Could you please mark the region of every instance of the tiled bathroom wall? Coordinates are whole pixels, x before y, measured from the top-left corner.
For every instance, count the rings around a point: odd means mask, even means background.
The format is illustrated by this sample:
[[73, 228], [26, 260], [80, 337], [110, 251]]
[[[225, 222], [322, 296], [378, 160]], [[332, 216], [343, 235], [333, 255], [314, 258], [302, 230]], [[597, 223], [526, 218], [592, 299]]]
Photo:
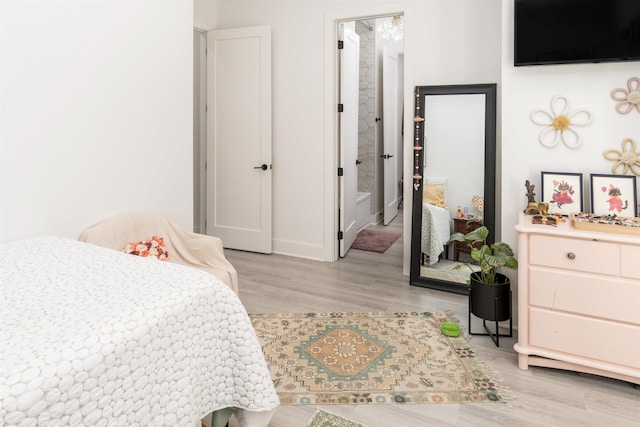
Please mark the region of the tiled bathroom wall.
[[375, 130], [376, 126], [375, 79], [375, 20], [356, 21], [356, 32], [360, 37], [360, 65], [359, 84], [360, 88], [359, 103], [358, 160], [362, 162], [358, 168], [358, 192], [371, 192], [372, 202], [372, 214], [375, 207]]

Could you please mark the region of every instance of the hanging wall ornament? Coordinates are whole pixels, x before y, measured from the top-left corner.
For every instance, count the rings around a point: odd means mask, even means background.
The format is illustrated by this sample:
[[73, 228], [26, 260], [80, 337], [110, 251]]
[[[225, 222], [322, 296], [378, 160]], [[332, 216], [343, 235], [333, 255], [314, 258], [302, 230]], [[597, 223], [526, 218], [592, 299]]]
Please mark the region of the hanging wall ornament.
[[424, 118], [420, 116], [421, 111], [420, 102], [420, 94], [418, 88], [416, 88], [415, 95], [416, 98], [415, 103], [415, 115], [413, 119], [415, 128], [414, 133], [415, 142], [414, 145], [414, 154], [415, 158], [413, 178], [413, 186], [415, 191], [419, 191], [422, 183], [422, 177], [421, 173], [423, 167], [420, 160], [420, 152], [423, 148], [420, 144], [420, 140], [419, 136], [421, 132], [421, 125], [424, 121]]
[[627, 89], [620, 88], [614, 89], [611, 93], [611, 98], [618, 102], [615, 108], [618, 113], [623, 114], [627, 114], [635, 108], [640, 113], [640, 77], [631, 77], [627, 83]]
[[630, 138], [625, 138], [621, 144], [621, 150], [606, 150], [603, 155], [607, 159], [615, 162], [612, 168], [612, 173], [619, 175], [625, 175], [630, 170], [635, 175], [640, 176], [640, 152], [636, 151], [636, 144], [634, 140]]
[[530, 114], [530, 119], [534, 124], [546, 127], [539, 133], [539, 142], [546, 147], [552, 147], [558, 144], [560, 140], [569, 148], [576, 148], [580, 146], [581, 142], [579, 136], [571, 126], [583, 126], [591, 123], [592, 118], [591, 113], [585, 110], [579, 110], [569, 111], [569, 106], [566, 97], [559, 95], [555, 95], [551, 100], [550, 104], [551, 108], [550, 112], [539, 109], [533, 110]]

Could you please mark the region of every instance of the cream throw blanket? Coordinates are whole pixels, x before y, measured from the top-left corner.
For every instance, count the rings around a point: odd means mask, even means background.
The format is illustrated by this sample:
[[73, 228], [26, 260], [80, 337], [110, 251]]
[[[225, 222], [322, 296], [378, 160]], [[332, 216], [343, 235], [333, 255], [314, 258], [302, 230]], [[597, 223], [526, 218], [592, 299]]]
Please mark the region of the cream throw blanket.
[[127, 243], [150, 240], [154, 235], [163, 238], [169, 257], [169, 261], [203, 270], [219, 278], [238, 295], [238, 288], [237, 272], [230, 262], [225, 258], [221, 239], [211, 236], [194, 233], [183, 229], [172, 222], [164, 216], [156, 213], [132, 212], [118, 215], [100, 222], [82, 231], [78, 240], [119, 251], [123, 251]]

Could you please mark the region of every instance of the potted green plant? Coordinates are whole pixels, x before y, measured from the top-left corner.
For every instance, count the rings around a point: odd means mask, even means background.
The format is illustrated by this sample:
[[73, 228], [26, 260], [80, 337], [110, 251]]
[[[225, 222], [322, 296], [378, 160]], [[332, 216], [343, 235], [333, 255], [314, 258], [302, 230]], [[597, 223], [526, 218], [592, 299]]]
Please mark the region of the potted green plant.
[[495, 242], [489, 245], [487, 239], [489, 232], [488, 228], [483, 225], [466, 234], [460, 233], [454, 233], [448, 243], [455, 241], [466, 242], [471, 250], [471, 257], [477, 264], [475, 269], [471, 263], [459, 263], [453, 269], [457, 269], [467, 266], [471, 271], [469, 283], [470, 287], [470, 309], [473, 314], [485, 320], [501, 321], [509, 319], [511, 315], [510, 279], [505, 275], [498, 272], [499, 268], [517, 269], [518, 263], [510, 246], [504, 242]]

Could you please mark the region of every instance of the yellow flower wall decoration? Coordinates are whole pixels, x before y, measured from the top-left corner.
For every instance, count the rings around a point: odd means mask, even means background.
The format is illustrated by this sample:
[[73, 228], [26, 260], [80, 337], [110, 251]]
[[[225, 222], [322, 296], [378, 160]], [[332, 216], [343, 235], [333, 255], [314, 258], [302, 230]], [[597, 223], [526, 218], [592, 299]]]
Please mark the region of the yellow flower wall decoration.
[[592, 121], [591, 113], [585, 110], [579, 110], [569, 111], [568, 101], [565, 96], [555, 95], [550, 102], [551, 112], [540, 109], [533, 110], [530, 114], [530, 118], [533, 123], [545, 127], [539, 134], [539, 142], [546, 147], [551, 147], [556, 146], [560, 140], [569, 148], [576, 148], [580, 146], [581, 142], [579, 136], [571, 126], [583, 126], [588, 124]]
[[618, 113], [623, 114], [627, 114], [634, 108], [640, 113], [640, 78], [636, 77], [631, 77], [627, 83], [627, 89], [621, 88], [614, 89], [611, 93], [611, 98], [618, 102], [615, 108]]
[[612, 168], [612, 173], [619, 175], [625, 175], [629, 170], [636, 175], [640, 175], [640, 152], [636, 151], [636, 144], [634, 140], [630, 138], [625, 138], [621, 144], [621, 150], [612, 149], [604, 151], [604, 156], [607, 160], [611, 160], [615, 162]]
[[472, 203], [476, 210], [476, 216], [480, 218], [483, 216], [484, 206], [484, 197], [480, 195], [473, 195], [472, 199]]

